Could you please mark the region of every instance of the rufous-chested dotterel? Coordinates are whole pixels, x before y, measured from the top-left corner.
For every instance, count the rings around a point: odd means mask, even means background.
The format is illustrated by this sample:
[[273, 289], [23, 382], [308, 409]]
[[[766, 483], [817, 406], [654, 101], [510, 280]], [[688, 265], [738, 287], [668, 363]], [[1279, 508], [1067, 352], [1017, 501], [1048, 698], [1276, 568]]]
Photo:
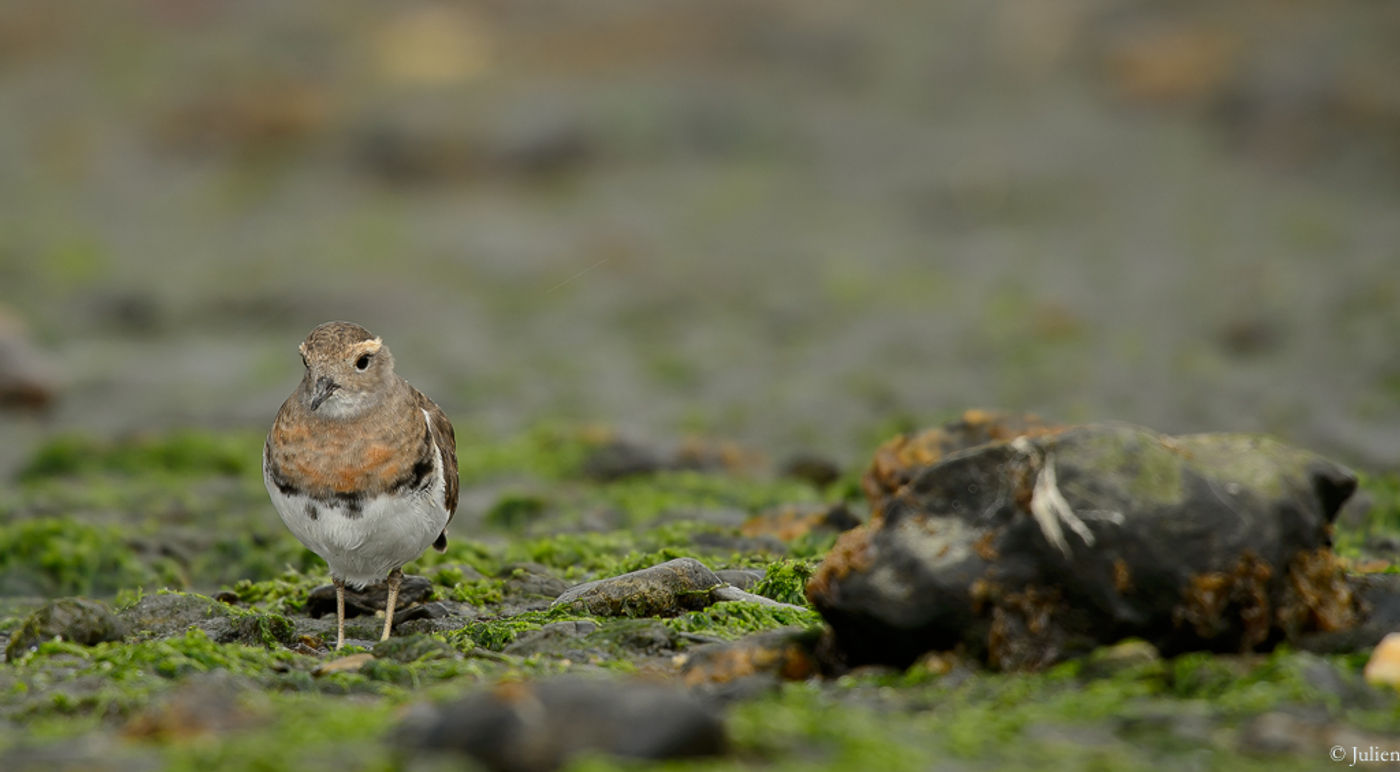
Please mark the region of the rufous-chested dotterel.
[[337, 650], [345, 641], [345, 585], [361, 588], [388, 578], [388, 596], [382, 640], [390, 635], [404, 565], [432, 546], [442, 552], [446, 547], [446, 528], [456, 509], [459, 484], [453, 428], [441, 408], [395, 373], [393, 356], [379, 337], [350, 322], [328, 322], [313, 329], [299, 347], [305, 369], [301, 383], [279, 410], [264, 446], [263, 477], [273, 503], [290, 532], [328, 563], [337, 595]]

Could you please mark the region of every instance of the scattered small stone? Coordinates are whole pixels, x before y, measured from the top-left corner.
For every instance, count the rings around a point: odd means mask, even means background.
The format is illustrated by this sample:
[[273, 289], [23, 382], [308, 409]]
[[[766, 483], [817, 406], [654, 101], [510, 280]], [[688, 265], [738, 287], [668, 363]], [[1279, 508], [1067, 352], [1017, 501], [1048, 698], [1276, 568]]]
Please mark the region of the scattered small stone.
[[376, 659], [375, 655], [368, 653], [357, 653], [325, 662], [315, 668], [312, 672], [314, 676], [319, 677], [334, 673], [347, 672], [357, 672], [365, 666]]
[[82, 598], [65, 598], [50, 602], [31, 614], [11, 637], [6, 648], [6, 661], [14, 662], [43, 643], [52, 640], [61, 640], [89, 646], [104, 642], [122, 640], [126, 634], [123, 624], [104, 603]]
[[50, 406], [58, 393], [58, 379], [56, 369], [34, 344], [23, 320], [3, 306], [0, 306], [0, 408], [21, 408], [39, 411]]
[[1085, 658], [1080, 669], [1080, 677], [1087, 679], [1110, 678], [1125, 671], [1136, 669], [1163, 662], [1158, 649], [1146, 640], [1130, 639], [1112, 645], [1099, 648]]
[[763, 462], [760, 457], [732, 442], [712, 442], [691, 438], [673, 449], [624, 438], [611, 438], [595, 446], [585, 460], [582, 469], [584, 476], [597, 481], [611, 481], [629, 477], [667, 471], [735, 471], [757, 467]]
[[784, 542], [790, 542], [814, 532], [840, 533], [860, 525], [862, 521], [852, 513], [843, 502], [832, 505], [794, 505], [758, 514], [742, 524], [741, 531], [746, 537], [772, 537]]
[[451, 659], [457, 657], [457, 652], [449, 644], [425, 634], [411, 634], [409, 635], [396, 635], [376, 644], [371, 652], [376, 658], [406, 663], [431, 659]]
[[1392, 633], [1385, 636], [1375, 648], [1363, 671], [1363, 676], [1368, 683], [1400, 687], [1400, 633]]
[[506, 579], [504, 591], [507, 595], [552, 600], [558, 597], [569, 588], [569, 583], [552, 574], [547, 567], [536, 563], [516, 563], [505, 566], [498, 575]]
[[503, 683], [452, 702], [411, 715], [394, 735], [399, 749], [414, 756], [427, 752], [456, 752], [470, 757], [493, 772], [548, 772], [559, 768], [581, 753], [600, 753], [627, 758], [655, 760], [711, 756], [724, 753], [726, 742], [723, 723], [715, 711], [683, 691], [641, 680], [558, 678], [544, 681]]
[[760, 676], [773, 680], [804, 680], [817, 674], [820, 666], [813, 652], [822, 631], [796, 631], [787, 629], [749, 635], [737, 641], [699, 646], [677, 656], [674, 661], [681, 669], [682, 679], [687, 686], [728, 683], [742, 679]]
[[251, 682], [222, 670], [216, 670], [208, 673], [194, 674], [188, 677], [168, 695], [133, 718], [125, 727], [124, 734], [130, 737], [159, 741], [184, 740], [251, 728], [266, 720], [267, 706], [260, 698], [261, 694]]
[[711, 603], [711, 590], [723, 584], [711, 570], [695, 558], [679, 558], [658, 565], [614, 577], [589, 582], [569, 588], [554, 601], [553, 606], [571, 606], [599, 616], [629, 616], [634, 617], [668, 615], [703, 608]]
[[825, 457], [807, 454], [800, 454], [792, 457], [783, 464], [780, 471], [781, 476], [802, 480], [819, 489], [825, 488], [840, 478], [842, 471], [839, 465]]
[[765, 571], [757, 569], [721, 569], [714, 572], [720, 580], [741, 590], [747, 590], [751, 588], [765, 577]]
[[230, 618], [237, 612], [225, 604], [208, 597], [190, 593], [160, 593], [142, 597], [135, 605], [120, 612], [119, 617], [134, 637], [143, 640], [162, 638], [182, 634], [192, 627], [200, 627], [215, 641], [235, 635]]
[[786, 603], [744, 591], [732, 586], [725, 586], [715, 587], [710, 596], [713, 602], [728, 601], [744, 602], [767, 606], [803, 610], [802, 606]]
[[[386, 609], [388, 591], [386, 581], [367, 586], [362, 591], [347, 586], [345, 595], [346, 617], [371, 616]], [[413, 575], [405, 575], [401, 584], [397, 605], [399, 609], [406, 610], [414, 604], [424, 602], [433, 595], [433, 583], [425, 577]], [[309, 616], [315, 618], [336, 613], [336, 595], [334, 585], [317, 586], [308, 595], [306, 609]]]
[[453, 610], [447, 603], [436, 601], [417, 604], [404, 608], [396, 609], [394, 626], [398, 626], [411, 621], [419, 620], [440, 619], [449, 616]]
[[573, 649], [578, 649], [580, 639], [598, 630], [598, 624], [589, 620], [568, 620], [546, 624], [538, 629], [522, 632], [504, 649], [503, 653], [518, 656], [528, 656], [545, 653], [552, 654], [561, 654]]

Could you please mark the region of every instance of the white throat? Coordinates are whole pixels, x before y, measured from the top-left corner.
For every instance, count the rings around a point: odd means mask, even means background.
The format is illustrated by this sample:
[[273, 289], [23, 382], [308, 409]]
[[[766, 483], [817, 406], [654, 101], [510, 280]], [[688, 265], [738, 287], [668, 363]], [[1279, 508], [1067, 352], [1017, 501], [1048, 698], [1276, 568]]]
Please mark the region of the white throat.
[[359, 416], [372, 407], [376, 401], [373, 395], [366, 393], [360, 393], [337, 391], [326, 398], [314, 412], [320, 416], [337, 419], [346, 419]]

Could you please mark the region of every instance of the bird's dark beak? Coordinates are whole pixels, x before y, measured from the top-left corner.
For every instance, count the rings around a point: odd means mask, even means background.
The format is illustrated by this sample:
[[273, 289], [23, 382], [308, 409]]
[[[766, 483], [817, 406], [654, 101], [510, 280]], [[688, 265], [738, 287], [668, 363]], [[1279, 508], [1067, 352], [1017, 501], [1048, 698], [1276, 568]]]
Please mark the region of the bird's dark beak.
[[315, 384], [310, 405], [310, 409], [314, 411], [339, 388], [339, 385], [326, 376], [319, 377]]

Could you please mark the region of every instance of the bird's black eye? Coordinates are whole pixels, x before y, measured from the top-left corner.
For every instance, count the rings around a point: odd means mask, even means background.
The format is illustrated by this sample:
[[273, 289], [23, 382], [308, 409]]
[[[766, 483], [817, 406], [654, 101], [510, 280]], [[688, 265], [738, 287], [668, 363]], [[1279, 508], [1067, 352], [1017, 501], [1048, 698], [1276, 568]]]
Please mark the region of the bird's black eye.
[[371, 354], [363, 354], [355, 361], [355, 368], [359, 371], [365, 371], [369, 365], [371, 358]]

